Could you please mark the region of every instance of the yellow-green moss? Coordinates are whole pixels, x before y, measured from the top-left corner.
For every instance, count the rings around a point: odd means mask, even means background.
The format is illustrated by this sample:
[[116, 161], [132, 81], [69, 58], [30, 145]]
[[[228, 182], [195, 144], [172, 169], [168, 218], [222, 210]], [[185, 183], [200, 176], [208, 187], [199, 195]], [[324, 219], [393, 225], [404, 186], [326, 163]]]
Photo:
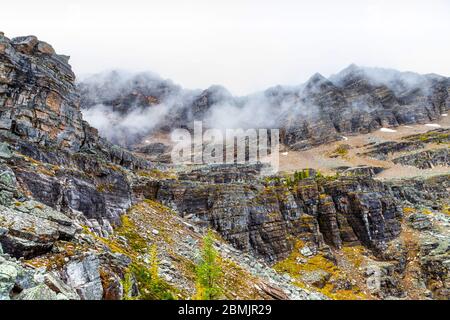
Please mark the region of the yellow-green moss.
[[114, 185], [109, 183], [110, 184], [105, 184], [101, 183], [99, 184], [98, 184], [96, 189], [97, 189], [98, 192], [103, 192], [107, 191], [110, 192], [114, 191]]
[[126, 238], [130, 247], [137, 252], [144, 252], [147, 250], [148, 244], [146, 240], [142, 236], [137, 233], [136, 228], [134, 224], [127, 215], [123, 215], [121, 219], [122, 223], [120, 227], [116, 229], [116, 233]]
[[[139, 229], [128, 213], [121, 217], [121, 225], [115, 229], [116, 234], [125, 238], [127, 243], [117, 241], [116, 238], [106, 238], [100, 237], [91, 232], [87, 227], [83, 228], [85, 232], [89, 234], [109, 247], [113, 252], [117, 252], [128, 256], [132, 262], [126, 273], [122, 282], [125, 294], [124, 299], [135, 300], [172, 299], [180, 294], [179, 290], [168, 284], [165, 280], [161, 279], [157, 276], [158, 272], [156, 245], [143, 237], [139, 232]], [[139, 289], [139, 294], [136, 298], [130, 296], [131, 287], [133, 278], [136, 279]], [[146, 253], [150, 253], [151, 261], [149, 266], [138, 258]]]
[[176, 179], [177, 177], [175, 173], [170, 171], [163, 171], [156, 169], [152, 169], [150, 170], [140, 170], [136, 173], [140, 176], [156, 179], [160, 180], [163, 179]]
[[338, 270], [336, 266], [329, 260], [319, 254], [313, 257], [308, 259], [306, 263], [298, 263], [296, 259], [305, 259], [305, 257], [300, 253], [300, 249], [304, 247], [304, 241], [298, 240], [294, 245], [293, 251], [287, 259], [281, 261], [274, 265], [274, 269], [281, 272], [285, 272], [290, 274], [294, 276], [298, 276], [300, 274], [304, 271], [314, 271], [320, 269], [330, 273], [334, 273]]
[[439, 144], [444, 143], [448, 143], [448, 142], [450, 138], [450, 133], [444, 133], [437, 131], [430, 131], [425, 133], [416, 135], [405, 137], [406, 140], [419, 140], [423, 142], [427, 142], [434, 141]]
[[341, 250], [345, 256], [347, 260], [348, 261], [353, 264], [353, 267], [358, 268], [362, 265], [364, 259], [363, 258], [364, 248], [361, 246], [354, 246], [350, 247], [343, 247]]
[[135, 262], [130, 265], [129, 271], [135, 278], [137, 282], [139, 289], [139, 295], [133, 299], [144, 300], [174, 300], [178, 290], [163, 280], [158, 277], [152, 277], [152, 273], [150, 269], [142, 263], [137, 263]]
[[333, 152], [333, 154], [339, 156], [344, 157], [348, 155], [350, 146], [345, 144], [340, 144]]
[[441, 212], [442, 210], [442, 214], [443, 213], [447, 215], [450, 215], [450, 205], [443, 205], [442, 208]]
[[246, 297], [246, 299], [259, 299], [260, 297], [255, 289], [254, 284], [257, 283], [257, 278], [253, 276], [246, 271], [241, 267], [234, 262], [228, 259], [225, 259], [220, 256], [218, 258], [218, 263], [223, 271], [223, 275], [219, 279], [219, 284], [226, 299], [235, 299], [238, 292], [240, 297]]
[[163, 211], [167, 213], [174, 214], [176, 214], [173, 210], [162, 204], [161, 203], [154, 200], [149, 199], [145, 199], [144, 202], [149, 205], [152, 208], [159, 211]]
[[[311, 289], [311, 287], [302, 280], [302, 275], [314, 271], [322, 270], [326, 272], [330, 275], [330, 281], [326, 283], [324, 287], [320, 288], [312, 288], [317, 291], [318, 291], [332, 299], [341, 300], [347, 300], [364, 299], [367, 297], [356, 287], [354, 287], [350, 290], [336, 290], [331, 282], [331, 280], [335, 280], [345, 276], [341, 269], [320, 253], [310, 258], [305, 257], [300, 253], [300, 249], [304, 247], [305, 243], [299, 239], [295, 244], [292, 253], [284, 260], [280, 261], [274, 265], [274, 269], [280, 272], [287, 273], [292, 276], [295, 280], [294, 284], [302, 288], [307, 288]], [[358, 248], [344, 248], [344, 254], [349, 256], [349, 260], [357, 267], [362, 263], [362, 259], [359, 255], [362, 249]]]
[[407, 215], [412, 213], [416, 212], [416, 209], [409, 207], [404, 207], [403, 209], [403, 213]]

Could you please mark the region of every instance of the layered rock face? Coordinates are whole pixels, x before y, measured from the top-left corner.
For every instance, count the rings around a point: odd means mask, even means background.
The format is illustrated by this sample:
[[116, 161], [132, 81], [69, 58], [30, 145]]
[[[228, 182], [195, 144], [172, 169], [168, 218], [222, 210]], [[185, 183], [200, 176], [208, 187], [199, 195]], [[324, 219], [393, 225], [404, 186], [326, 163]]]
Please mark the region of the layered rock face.
[[56, 54], [52, 47], [33, 36], [15, 38], [11, 40], [1, 35], [0, 40], [0, 138], [0, 153], [2, 184], [1, 192], [2, 225], [8, 226], [8, 232], [2, 235], [3, 250], [16, 257], [30, 258], [49, 252], [55, 241], [71, 241], [79, 228], [74, 221], [88, 225], [100, 235], [106, 235], [112, 232], [111, 224], [120, 223], [120, 217], [132, 204], [132, 193], [126, 170], [148, 168], [152, 165], [146, 161], [137, 158], [127, 151], [113, 145], [99, 137], [96, 130], [83, 121], [79, 106], [79, 97], [74, 84], [75, 77], [68, 62], [68, 57]]
[[[79, 107], [79, 96], [74, 83], [75, 77], [68, 62], [68, 57], [56, 54], [50, 45], [38, 40], [33, 36], [15, 38], [11, 40], [1, 35], [0, 40], [0, 86], [0, 134], [3, 140], [8, 142], [3, 148], [15, 149], [23, 158], [8, 156], [8, 162], [25, 191], [42, 202], [58, 210], [82, 212], [88, 219], [98, 220], [100, 224], [117, 223], [121, 214], [131, 205], [131, 191], [126, 173], [122, 168], [135, 169], [149, 168], [151, 165], [147, 161], [137, 158], [129, 152], [113, 145], [98, 136], [97, 130], [91, 127], [83, 120]], [[33, 159], [31, 163], [26, 157]]]
[[[180, 263], [179, 269], [188, 269], [186, 265], [193, 265], [201, 246], [201, 230], [177, 218], [169, 209], [157, 203], [134, 205], [133, 210], [136, 221], [120, 219], [132, 205], [152, 195], [158, 183], [156, 179], [147, 175], [155, 170], [163, 176], [168, 176], [155, 169], [154, 165], [100, 138], [95, 130], [83, 121], [78, 107], [79, 98], [74, 86], [74, 77], [65, 58], [56, 54], [50, 46], [31, 36], [11, 40], [0, 34], [0, 66], [1, 76], [0, 107], [2, 124], [0, 150], [0, 299], [26, 300], [35, 299], [121, 299], [126, 296], [149, 298], [165, 298], [150, 291], [148, 262], [151, 243], [167, 249], [159, 254], [165, 257], [160, 284], [165, 286], [166, 293], [188, 298], [194, 295], [195, 285], [192, 274], [174, 273], [172, 263]], [[233, 267], [224, 280], [228, 283], [238, 277], [248, 279], [238, 284], [243, 291], [236, 293], [237, 288], [225, 288], [226, 296], [234, 298], [287, 298], [320, 299], [326, 298], [292, 286], [290, 278], [279, 275], [262, 261], [256, 266], [250, 256], [245, 256], [246, 265], [242, 267], [237, 265], [243, 256], [239, 251], [217, 242], [223, 261]], [[170, 228], [177, 226], [176, 242], [169, 241], [156, 228], [149, 238], [148, 227], [161, 227], [162, 217]], [[151, 217], [148, 221], [142, 222], [143, 217]], [[181, 240], [192, 239], [187, 245]]]
[[[450, 129], [441, 128], [441, 129], [432, 130], [422, 134], [415, 134], [402, 138], [403, 141], [388, 141], [370, 146], [368, 151], [363, 154], [379, 160], [388, 160], [390, 157], [392, 162], [411, 166], [415, 166], [424, 169], [431, 168], [435, 166], [448, 166], [448, 147], [445, 146], [450, 142]], [[408, 153], [401, 156], [398, 155], [402, 153]], [[428, 150], [422, 151], [419, 150], [427, 148]], [[428, 148], [434, 145], [434, 148]]]
[[393, 159], [393, 162], [405, 165], [417, 167], [421, 169], [428, 169], [432, 168], [436, 166], [450, 166], [450, 155], [449, 148], [443, 148], [441, 149], [432, 150], [428, 151], [424, 151], [409, 155], [400, 157]]
[[79, 109], [78, 96], [74, 84], [75, 77], [68, 63], [68, 57], [57, 55], [51, 46], [33, 36], [10, 39], [0, 36], [0, 46], [1, 60], [0, 79], [1, 91], [0, 106], [1, 110], [0, 129], [9, 132], [27, 140], [47, 146], [53, 145], [74, 150], [79, 149], [83, 142], [85, 134], [83, 130], [82, 118]]
[[[222, 282], [236, 286], [224, 288], [226, 298], [286, 298], [321, 299], [325, 296], [292, 285], [300, 274], [281, 275], [271, 268], [272, 264], [294, 254], [296, 266], [308, 268], [319, 265], [329, 271], [318, 270], [302, 275], [316, 288], [324, 288], [345, 249], [365, 250], [381, 270], [377, 297], [405, 297], [401, 283], [406, 274], [418, 275], [416, 287], [428, 288], [432, 298], [448, 299], [448, 218], [419, 212], [421, 207], [445, 212], [449, 197], [449, 176], [382, 182], [371, 177], [382, 168], [366, 166], [346, 169], [334, 176], [325, 176], [310, 169], [288, 176], [264, 176], [267, 168], [263, 165], [213, 165], [175, 170], [149, 162], [99, 137], [97, 131], [82, 120], [74, 78], [66, 58], [56, 54], [49, 45], [31, 36], [12, 39], [0, 36], [0, 299], [120, 299], [126, 297], [163, 298], [147, 293], [153, 287], [146, 282], [152, 244], [161, 250], [161, 277], [166, 289], [181, 298], [191, 298], [196, 291], [192, 268], [201, 247], [202, 230], [212, 228], [232, 246], [220, 240], [214, 242], [227, 268]], [[381, 125], [428, 121], [447, 109], [448, 96], [445, 78], [426, 76], [433, 89], [427, 92], [408, 92], [399, 82], [390, 89], [369, 83], [353, 68], [331, 82], [318, 75], [300, 89], [273, 88], [264, 93], [275, 107], [289, 105], [282, 119], [287, 124], [282, 139], [292, 147], [301, 149], [335, 139], [343, 132], [367, 132]], [[126, 114], [131, 103], [134, 108], [156, 108], [175, 95], [182, 96], [185, 103], [165, 114], [165, 120], [187, 127], [186, 119], [203, 119], [212, 115], [217, 104], [244, 106], [246, 98], [234, 98], [221, 87], [213, 87], [204, 92], [186, 92], [169, 82], [153, 81], [148, 92], [148, 77], [129, 82], [136, 91], [107, 94], [81, 96], [86, 105], [101, 103], [114, 106], [115, 111]], [[437, 143], [448, 138], [445, 132], [438, 131], [401, 144], [376, 145], [371, 155], [392, 154], [415, 147], [425, 148], [428, 143]], [[300, 121], [294, 117], [293, 107], [308, 105], [320, 106], [320, 112]], [[371, 111], [345, 113], [349, 101], [357, 102], [362, 95], [370, 104]], [[354, 279], [335, 279], [334, 289], [348, 292]], [[149, 152], [164, 155], [167, 151], [164, 145], [155, 144], [148, 147]], [[420, 233], [405, 239], [405, 230]], [[406, 204], [412, 212], [403, 218]], [[159, 129], [166, 130], [167, 122], [162, 121]], [[407, 270], [419, 260], [417, 270]], [[406, 241], [414, 242], [413, 250]], [[296, 270], [288, 263], [287, 270]], [[107, 84], [114, 89], [115, 81]]]
[[[261, 178], [259, 168], [242, 165], [217, 166], [191, 170], [175, 179], [155, 181], [152, 185], [152, 193], [147, 195], [170, 207], [187, 220], [196, 225], [212, 227], [237, 249], [262, 258], [272, 263], [292, 257], [299, 249], [294, 246], [299, 240], [302, 244], [299, 257], [291, 263], [300, 267], [312, 256], [315, 266], [318, 262], [316, 256], [320, 253], [332, 261], [351, 248], [365, 247], [375, 257], [368, 260], [364, 275], [379, 284], [370, 291], [380, 298], [394, 297], [405, 298], [407, 293], [416, 297], [418, 288], [429, 288], [428, 296], [448, 300], [448, 276], [450, 271], [446, 265], [448, 241], [448, 220], [443, 213], [429, 218], [418, 209], [410, 208], [429, 208], [433, 210], [445, 210], [449, 197], [449, 176], [441, 176], [425, 179], [414, 179], [383, 182], [373, 179], [370, 170], [353, 170], [334, 177], [324, 177], [310, 169], [303, 172], [301, 179], [289, 180], [277, 176]], [[321, 268], [317, 272], [309, 270], [304, 276], [321, 289], [324, 280], [314, 280]], [[405, 286], [403, 278], [412, 276], [415, 282]], [[420, 234], [411, 236], [407, 228], [420, 229]], [[340, 288], [339, 280], [333, 279], [333, 287]], [[431, 229], [431, 234], [422, 232]], [[326, 271], [323, 276], [330, 277]], [[296, 267], [289, 266], [288, 271]], [[289, 273], [297, 277], [298, 273]]]
[[[128, 138], [126, 145], [132, 147], [141, 140], [144, 135], [179, 128], [191, 128], [193, 120], [204, 120], [206, 126], [217, 127], [246, 127], [279, 128], [281, 132], [282, 142], [294, 149], [299, 150], [341, 139], [341, 135], [347, 135], [371, 132], [380, 128], [427, 122], [437, 120], [448, 111], [450, 104], [450, 82], [448, 78], [436, 75], [422, 75], [406, 72], [372, 68], [365, 68], [352, 65], [328, 79], [319, 74], [312, 76], [306, 83], [296, 87], [287, 87], [277, 86], [256, 94], [244, 97], [233, 97], [224, 87], [212, 86], [202, 92], [183, 90], [169, 81], [161, 79], [154, 75], [121, 76], [116, 73], [97, 76], [80, 83], [79, 87], [84, 96], [90, 98], [82, 100], [81, 108], [86, 109], [94, 108], [100, 104], [110, 111], [117, 111], [123, 116], [138, 110], [161, 109], [161, 117], [149, 128], [144, 128], [132, 139]], [[225, 111], [224, 107], [231, 108], [236, 115], [236, 119], [230, 119]], [[112, 88], [114, 81], [120, 83]]]
[[[65, 150], [70, 153], [81, 151], [97, 154], [106, 160], [132, 168], [144, 167], [148, 164], [126, 151], [114, 146], [98, 136], [97, 130], [88, 125], [82, 118], [80, 110], [80, 98], [75, 85], [75, 77], [68, 62], [69, 57], [56, 54], [53, 48], [48, 44], [39, 40], [33, 36], [29, 36], [10, 39], [0, 35], [0, 134], [5, 138], [21, 143], [31, 142], [48, 149], [54, 148]], [[65, 161], [60, 159], [53, 152], [54, 161]]]
[[[311, 243], [320, 249], [325, 243], [339, 249], [344, 245], [355, 245], [362, 244], [376, 251], [382, 250], [386, 243], [400, 235], [400, 222], [402, 213], [399, 200], [390, 188], [382, 183], [367, 177], [343, 177], [335, 181], [315, 177], [311, 169], [311, 177], [302, 180], [290, 187], [276, 181], [262, 180], [255, 176], [249, 185], [248, 177], [243, 173], [240, 179], [230, 181], [226, 178], [220, 179], [212, 172], [202, 174], [211, 177], [210, 181], [202, 182], [201, 173], [180, 176], [178, 181], [161, 181], [155, 196], [157, 200], [172, 207], [185, 217], [211, 225], [236, 247], [242, 250], [252, 252], [274, 262], [286, 256], [292, 250], [292, 242], [288, 241], [291, 236]], [[233, 173], [237, 176], [249, 169], [235, 166]], [[229, 176], [229, 169], [223, 171], [224, 177]]]
[[76, 228], [72, 220], [60, 212], [54, 210], [38, 202], [31, 200], [20, 202], [14, 199], [22, 197], [18, 188], [16, 178], [13, 172], [9, 167], [2, 165], [0, 169], [1, 181], [1, 201], [0, 205], [1, 215], [1, 224], [3, 232], [0, 238], [4, 250], [17, 257], [22, 257], [29, 258], [49, 251], [55, 241], [62, 239], [69, 240], [73, 238], [76, 231]]

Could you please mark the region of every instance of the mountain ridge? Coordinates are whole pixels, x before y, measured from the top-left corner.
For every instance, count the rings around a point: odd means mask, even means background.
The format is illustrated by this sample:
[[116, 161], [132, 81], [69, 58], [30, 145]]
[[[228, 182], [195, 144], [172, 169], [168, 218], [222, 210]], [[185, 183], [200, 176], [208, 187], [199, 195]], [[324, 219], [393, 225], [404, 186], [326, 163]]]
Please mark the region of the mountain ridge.
[[[202, 91], [183, 89], [169, 80], [152, 80], [153, 82], [135, 84], [132, 76], [126, 84], [114, 90], [115, 98], [109, 99], [97, 99], [109, 91], [108, 87], [102, 87], [102, 82], [92, 85], [89, 81], [77, 83], [80, 91], [86, 97], [96, 97], [95, 101], [82, 101], [81, 106], [82, 110], [90, 110], [100, 103], [106, 110], [119, 111], [125, 117], [132, 110], [163, 105], [164, 112], [154, 125], [142, 129], [141, 135], [146, 136], [152, 132], [165, 131], [165, 127], [190, 127], [193, 120], [203, 120], [206, 127], [279, 128], [282, 132], [282, 143], [295, 150], [307, 149], [325, 143], [337, 140], [343, 135], [371, 132], [380, 128], [428, 122], [437, 120], [448, 111], [450, 103], [450, 81], [447, 77], [435, 75], [421, 75], [410, 72], [401, 72], [390, 69], [359, 67], [353, 64], [327, 79], [318, 73], [309, 78], [305, 83], [295, 86], [275, 86], [247, 96], [234, 97], [223, 86], [213, 86]], [[109, 131], [107, 127], [102, 133], [118, 144], [120, 137], [108, 135]], [[140, 136], [133, 141], [123, 144], [132, 148], [134, 144], [139, 143]], [[153, 87], [154, 83], [164, 93], [163, 95]], [[237, 115], [233, 117], [226, 117], [227, 113]], [[90, 112], [84, 112], [89, 120]], [[125, 132], [129, 129], [124, 125]], [[120, 128], [120, 116], [118, 122]]]
[[[67, 59], [59, 57], [48, 45], [31, 36], [9, 39], [0, 34], [0, 200], [0, 299], [83, 299], [191, 299], [197, 293], [195, 268], [202, 248], [202, 238], [210, 229], [223, 273], [218, 283], [226, 299], [449, 299], [449, 171], [429, 177], [381, 180], [374, 176], [385, 168], [366, 165], [341, 168], [332, 175], [306, 167], [294, 171], [267, 176], [263, 164], [240, 164], [173, 167], [146, 159], [109, 142], [99, 136], [96, 129], [83, 120], [79, 106], [80, 97]], [[366, 152], [368, 156], [425, 168], [448, 163], [449, 128], [442, 128], [418, 133], [387, 143], [369, 143], [360, 147], [340, 145], [330, 156], [335, 161], [359, 150]], [[190, 109], [180, 107], [162, 115], [179, 122], [165, 123], [169, 129], [178, 123], [185, 126], [187, 119], [201, 119], [219, 105], [216, 101], [235, 100], [218, 86], [189, 97]], [[128, 92], [119, 92], [121, 98], [109, 104], [125, 111], [138, 100], [149, 110], [158, 109], [160, 105], [150, 93], [163, 97], [172, 92], [165, 85], [146, 88], [145, 78]], [[291, 148], [309, 138], [325, 144], [330, 135], [325, 129], [333, 122], [315, 114], [298, 125], [297, 113], [292, 112], [288, 129], [301, 131], [292, 138]], [[353, 93], [370, 92], [367, 103], [396, 107], [399, 101], [386, 89], [351, 80], [343, 99], [355, 99]], [[447, 90], [428, 97], [419, 92], [408, 93], [406, 97], [420, 112], [431, 106], [436, 112], [448, 107]], [[340, 92], [331, 87], [331, 98], [312, 85], [306, 98], [319, 101], [323, 110], [340, 106]], [[280, 106], [287, 102], [286, 112], [309, 101], [278, 88], [266, 99]], [[425, 161], [415, 153], [404, 157], [403, 152], [424, 150], [429, 158]], [[152, 263], [156, 254], [161, 264]]]

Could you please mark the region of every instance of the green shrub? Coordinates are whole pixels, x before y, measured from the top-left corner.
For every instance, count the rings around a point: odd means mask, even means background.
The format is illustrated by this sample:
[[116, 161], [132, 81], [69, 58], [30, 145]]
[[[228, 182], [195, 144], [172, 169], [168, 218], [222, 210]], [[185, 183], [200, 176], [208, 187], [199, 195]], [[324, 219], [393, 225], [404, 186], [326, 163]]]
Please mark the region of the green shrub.
[[199, 300], [211, 300], [220, 298], [221, 294], [221, 290], [218, 284], [220, 278], [222, 274], [221, 268], [218, 264], [217, 259], [218, 254], [213, 245], [213, 235], [210, 230], [203, 239], [203, 245], [201, 253], [201, 259], [195, 270], [196, 273], [197, 291], [195, 298]]
[[350, 147], [349, 145], [345, 144], [341, 144], [334, 150], [334, 154], [343, 157], [347, 155], [349, 151]]
[[130, 273], [126, 274], [122, 283], [124, 290], [124, 299], [133, 299], [130, 295], [132, 284], [132, 275], [135, 277], [139, 290], [139, 296], [134, 298], [140, 300], [174, 300], [174, 297], [172, 293], [175, 290], [167, 283], [158, 276], [159, 262], [157, 256], [157, 249], [155, 244], [150, 249], [150, 258], [149, 267], [141, 263], [133, 263], [130, 268]]

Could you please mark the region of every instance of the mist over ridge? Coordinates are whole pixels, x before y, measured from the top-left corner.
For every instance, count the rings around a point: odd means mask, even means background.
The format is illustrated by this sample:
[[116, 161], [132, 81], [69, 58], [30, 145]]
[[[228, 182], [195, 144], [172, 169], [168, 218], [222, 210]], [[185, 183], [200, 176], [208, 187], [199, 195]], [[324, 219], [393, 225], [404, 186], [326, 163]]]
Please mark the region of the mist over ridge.
[[[194, 120], [202, 120], [206, 127], [223, 129], [230, 128], [278, 128], [286, 130], [286, 143], [291, 145], [306, 139], [321, 139], [326, 135], [336, 138], [339, 134], [346, 133], [369, 132], [379, 127], [421, 122], [440, 116], [444, 110], [432, 102], [434, 95], [440, 92], [448, 99], [449, 78], [433, 74], [422, 75], [412, 72], [402, 72], [391, 69], [363, 67], [354, 64], [327, 78], [318, 73], [314, 74], [303, 84], [288, 86], [277, 85], [262, 91], [243, 96], [234, 96], [222, 85], [212, 85], [204, 90], [183, 88], [172, 80], [163, 78], [152, 72], [131, 73], [124, 71], [111, 71], [90, 76], [78, 82], [84, 118], [99, 130], [100, 134], [113, 142], [126, 146], [132, 145], [150, 133], [156, 131], [167, 132], [174, 128], [191, 127]], [[412, 109], [426, 110], [426, 117], [406, 111]], [[328, 133], [316, 129], [324, 126], [330, 129]]]

